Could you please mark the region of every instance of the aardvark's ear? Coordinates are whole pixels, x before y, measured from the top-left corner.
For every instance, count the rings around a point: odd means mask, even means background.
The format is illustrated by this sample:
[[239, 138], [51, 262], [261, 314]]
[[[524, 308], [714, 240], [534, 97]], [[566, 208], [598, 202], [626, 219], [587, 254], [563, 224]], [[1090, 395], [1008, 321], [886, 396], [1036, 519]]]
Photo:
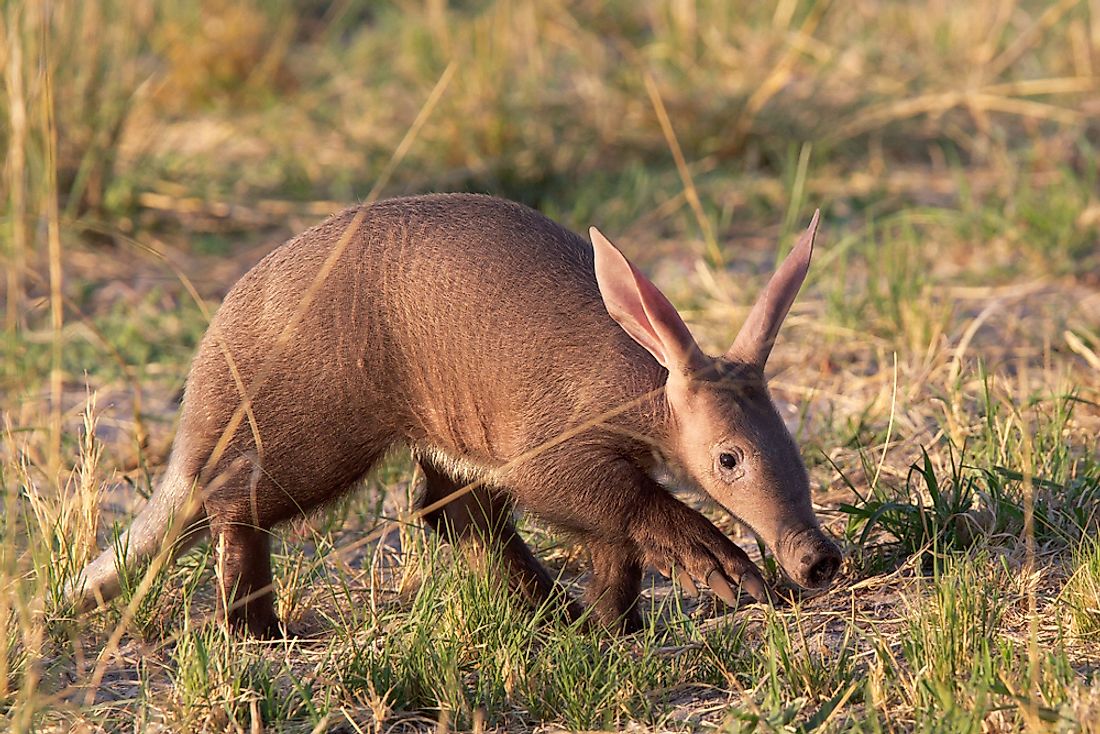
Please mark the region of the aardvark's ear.
[[733, 344], [725, 355], [730, 360], [751, 364], [763, 369], [781, 326], [807, 274], [820, 214], [818, 209], [814, 214], [809, 226], [767, 284], [740, 330]]
[[609, 314], [634, 340], [650, 352], [658, 362], [671, 372], [687, 374], [699, 367], [702, 354], [687, 327], [674, 307], [658, 288], [630, 263], [615, 246], [593, 226], [589, 231], [595, 253], [595, 273], [602, 297]]

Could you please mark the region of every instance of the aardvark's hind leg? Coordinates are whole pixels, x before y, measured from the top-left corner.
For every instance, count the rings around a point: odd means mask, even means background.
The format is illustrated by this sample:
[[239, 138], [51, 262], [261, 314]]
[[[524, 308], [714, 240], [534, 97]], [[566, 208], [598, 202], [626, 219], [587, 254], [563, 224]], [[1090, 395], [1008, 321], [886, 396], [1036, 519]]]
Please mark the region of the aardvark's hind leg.
[[211, 481], [207, 482], [203, 504], [209, 522], [210, 536], [214, 550], [220, 597], [218, 602], [219, 612], [234, 632], [245, 631], [258, 638], [271, 638], [281, 636], [279, 621], [275, 612], [269, 529], [273, 524], [272, 509], [267, 487], [256, 481], [263, 474], [242, 456], [234, 461]]
[[218, 603], [232, 630], [246, 631], [257, 638], [267, 639], [278, 637], [282, 634], [275, 610], [269, 531], [249, 524], [236, 522], [212, 524], [212, 536], [216, 545], [217, 573], [219, 578], [221, 598]]

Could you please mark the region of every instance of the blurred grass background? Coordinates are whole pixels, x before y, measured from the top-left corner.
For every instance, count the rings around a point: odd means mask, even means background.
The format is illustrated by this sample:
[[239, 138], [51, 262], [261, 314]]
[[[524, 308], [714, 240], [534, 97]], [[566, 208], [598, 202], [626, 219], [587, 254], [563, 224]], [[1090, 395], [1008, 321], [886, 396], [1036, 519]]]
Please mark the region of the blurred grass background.
[[[679, 193], [682, 187], [653, 98], [666, 109], [708, 223], [693, 223], [727, 238], [732, 223], [805, 205], [789, 197], [811, 195], [841, 217], [889, 213], [904, 205], [931, 205], [1049, 185], [1071, 171], [1093, 185], [1098, 108], [1094, 77], [1100, 25], [1086, 2], [931, 4], [856, 2], [457, 3], [263, 2], [96, 2], [7, 5], [5, 122], [10, 151], [6, 193], [29, 221], [42, 214], [40, 190], [48, 186], [49, 133], [42, 105], [51, 87], [57, 187], [65, 229], [128, 233], [180, 219], [249, 229], [324, 210], [313, 202], [356, 200], [371, 190], [433, 88], [451, 64], [455, 74], [384, 192], [483, 189], [549, 209], [573, 222], [600, 217], [624, 227]], [[1093, 242], [1095, 210], [1066, 232], [1035, 231], [1030, 238], [1074, 252]], [[678, 217], [668, 216], [664, 228], [675, 232]]]
[[[773, 358], [773, 385], [802, 443], [829, 528], [846, 542], [850, 558], [843, 588], [805, 616], [768, 616], [759, 627], [702, 638], [639, 640], [642, 656], [570, 635], [530, 648], [498, 641], [492, 706], [461, 674], [476, 626], [443, 644], [431, 634], [451, 608], [396, 604], [403, 616], [335, 622], [341, 684], [309, 679], [332, 700], [316, 710], [281, 708], [287, 676], [300, 683], [301, 655], [277, 657], [188, 626], [178, 647], [162, 628], [179, 628], [181, 602], [137, 625], [178, 690], [126, 688], [125, 670], [144, 677], [142, 640], [123, 650], [100, 694], [121, 707], [209, 728], [326, 720], [338, 703], [378, 728], [394, 713], [445, 709], [470, 728], [479, 709], [495, 725], [619, 726], [630, 720], [672, 729], [677, 677], [711, 687], [742, 710], [687, 716], [729, 729], [849, 728], [866, 716], [870, 730], [1097, 726], [1100, 690], [1095, 682], [1100, 576], [1095, 542], [1100, 485], [1100, 3], [1096, 0], [953, 2], [655, 0], [651, 2], [270, 0], [9, 0], [0, 13], [0, 122], [5, 154], [0, 193], [3, 332], [0, 336], [0, 483], [5, 493], [0, 584], [0, 702], [14, 729], [27, 731], [50, 721], [110, 728], [120, 711], [81, 706], [69, 687], [90, 670], [116, 619], [73, 622], [57, 611], [57, 586], [92, 551], [102, 494], [124, 510], [148, 492], [171, 437], [175, 401], [210, 310], [241, 273], [290, 235], [357, 200], [423, 191], [480, 191], [523, 201], [579, 231], [596, 223], [658, 280], [711, 349], [723, 348], [776, 257], [819, 206], [825, 221], [814, 268]], [[313, 566], [288, 550], [282, 570], [355, 587], [319, 550], [339, 544], [338, 521], [301, 535], [319, 548]], [[360, 623], [395, 633], [409, 660], [356, 648]], [[286, 582], [283, 613], [290, 618], [324, 602]], [[352, 530], [373, 524], [371, 499], [335, 513]], [[544, 544], [558, 565], [570, 570], [577, 551], [553, 537]], [[655, 651], [679, 645], [700, 653], [666, 668]], [[626, 683], [577, 695], [597, 669]], [[489, 624], [536, 637], [523, 619], [490, 617]], [[487, 589], [459, 579], [465, 603], [476, 605]], [[441, 669], [451, 684], [424, 692], [423, 683]], [[349, 676], [368, 688], [389, 681], [401, 695], [351, 687]], [[982, 607], [982, 594], [1003, 594], [1003, 609]], [[375, 485], [403, 487], [400, 467]], [[964, 553], [967, 562], [938, 565], [943, 552]], [[576, 685], [554, 682], [569, 660]], [[952, 617], [968, 634], [942, 638]], [[515, 680], [543, 692], [524, 699]], [[694, 693], [687, 708], [716, 700]]]

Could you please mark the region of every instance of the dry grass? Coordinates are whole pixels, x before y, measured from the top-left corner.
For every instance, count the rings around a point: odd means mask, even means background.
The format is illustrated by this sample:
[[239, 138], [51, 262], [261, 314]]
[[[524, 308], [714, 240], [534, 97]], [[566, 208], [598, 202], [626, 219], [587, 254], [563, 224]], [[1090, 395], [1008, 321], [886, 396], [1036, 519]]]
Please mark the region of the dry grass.
[[[632, 3], [489, 2], [455, 9], [439, 3], [204, 2], [195, 6], [131, 0], [5, 4], [0, 126], [6, 138], [2, 227], [5, 315], [0, 367], [0, 711], [11, 730], [332, 730], [622, 728], [633, 722], [649, 730], [1100, 731], [1097, 532], [1100, 501], [1100, 95], [1100, 8], [1086, 0], [957, 4], [660, 2]], [[816, 206], [825, 212], [823, 244], [772, 360], [773, 386], [805, 450], [822, 516], [849, 553], [841, 584], [788, 610], [723, 610], [653, 578], [649, 630], [614, 641], [539, 620], [499, 601], [499, 590], [407, 524], [408, 467], [397, 459], [354, 501], [290, 530], [278, 557], [280, 614], [321, 633], [317, 640], [269, 644], [232, 640], [206, 619], [213, 608], [206, 551], [146, 584], [148, 595], [80, 620], [68, 615], [58, 591], [99, 539], [149, 491], [172, 435], [173, 402], [210, 309], [260, 254], [345, 202], [415, 190], [483, 190], [527, 202], [579, 230], [595, 222], [619, 240], [686, 313], [705, 347], [724, 346], [775, 256]], [[542, 556], [572, 584], [583, 578], [583, 549], [532, 525]], [[753, 542], [725, 518], [715, 518], [749, 549]]]

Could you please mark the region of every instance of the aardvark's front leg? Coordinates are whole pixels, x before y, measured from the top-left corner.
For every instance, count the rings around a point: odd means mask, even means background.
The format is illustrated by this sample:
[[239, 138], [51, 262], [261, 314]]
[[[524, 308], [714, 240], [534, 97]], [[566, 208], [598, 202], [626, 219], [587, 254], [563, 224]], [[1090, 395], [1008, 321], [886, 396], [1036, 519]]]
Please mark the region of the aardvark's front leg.
[[634, 543], [644, 551], [648, 560], [666, 567], [673, 567], [682, 574], [686, 574], [694, 583], [707, 585], [728, 604], [737, 605], [737, 595], [734, 589], [739, 586], [757, 601], [768, 602], [771, 593], [759, 570], [742, 549], [735, 544], [700, 513], [688, 507], [655, 483], [645, 491], [645, 502], [640, 502], [628, 530]]
[[757, 600], [768, 600], [769, 592], [759, 571], [746, 554], [701, 514], [682, 504], [643, 471], [628, 462], [605, 456], [593, 456], [582, 462], [569, 455], [564, 467], [552, 457], [513, 468], [505, 479], [522, 505], [554, 524], [575, 531], [587, 545], [592, 555], [593, 575], [586, 597], [602, 624], [630, 629], [640, 624], [636, 609], [643, 560], [673, 568], [690, 576], [695, 583], [710, 586], [726, 603], [735, 604], [738, 585]]

